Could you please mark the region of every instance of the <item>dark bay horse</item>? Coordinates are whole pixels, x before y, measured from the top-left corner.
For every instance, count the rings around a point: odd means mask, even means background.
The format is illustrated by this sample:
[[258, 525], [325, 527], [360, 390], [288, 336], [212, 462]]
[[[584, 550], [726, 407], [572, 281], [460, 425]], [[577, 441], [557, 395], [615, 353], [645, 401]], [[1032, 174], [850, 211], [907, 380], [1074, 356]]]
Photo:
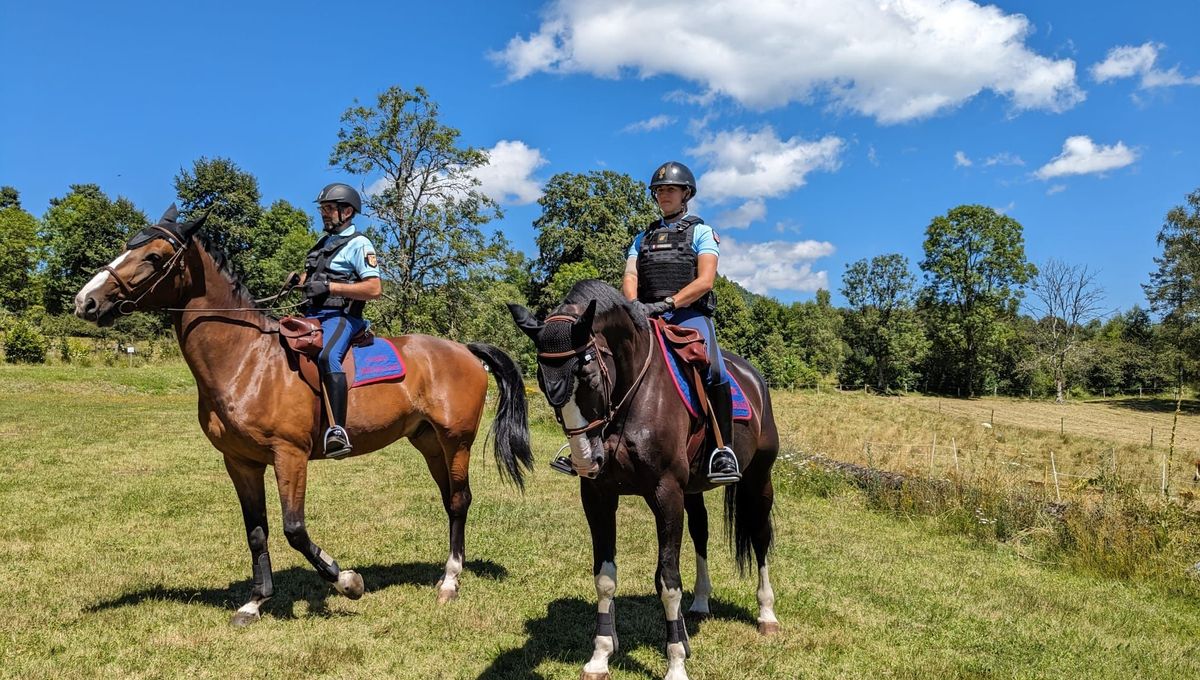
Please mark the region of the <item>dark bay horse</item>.
[[[286, 538], [338, 592], [356, 600], [365, 590], [360, 574], [339, 567], [335, 560], [311, 540], [306, 528], [304, 506], [308, 462], [323, 457], [320, 399], [302, 379], [282, 344], [277, 321], [253, 309], [254, 302], [206, 243], [200, 229], [205, 218], [178, 224], [174, 205], [160, 222], [131, 238], [125, 251], [90, 280], [75, 297], [75, 314], [102, 326], [111, 325], [118, 315], [145, 309], [169, 309], [182, 353], [195, 378], [199, 394], [199, 419], [202, 430], [224, 457], [225, 466], [238, 494], [252, 559], [253, 585], [250, 600], [236, 612], [231, 623], [242, 625], [258, 620], [260, 607], [273, 593], [264, 489], [265, 467], [273, 465], [279, 491]], [[383, 382], [352, 389], [349, 401], [349, 426], [357, 455], [380, 449], [405, 436], [422, 455], [438, 487], [449, 522], [449, 557], [437, 586], [439, 603], [455, 598], [465, 555], [464, 525], [471, 502], [469, 459], [484, 410], [489, 369], [499, 386], [499, 401], [491, 432], [499, 468], [520, 487], [523, 483], [522, 468], [532, 465], [523, 383], [518, 368], [504, 352], [486, 343], [466, 345], [430, 336], [410, 335], [392, 339], [406, 361], [407, 373], [402, 382]]]
[[[581, 500], [591, 532], [598, 608], [593, 656], [583, 669], [583, 680], [609, 679], [608, 659], [617, 649], [613, 602], [616, 589], [616, 511], [620, 495], [641, 495], [655, 516], [658, 542], [658, 564], [654, 584], [664, 606], [667, 634], [668, 680], [686, 679], [684, 661], [690, 650], [681, 610], [682, 590], [679, 562], [685, 509], [697, 557], [697, 579], [689, 614], [707, 616], [712, 589], [707, 570], [708, 517], [701, 493], [714, 488], [688, 459], [689, 440], [694, 446], [700, 427], [679, 398], [646, 317], [606, 283], [589, 279], [575, 285], [560, 306], [541, 322], [519, 305], [509, 305], [514, 321], [537, 345], [539, 384], [561, 421], [571, 448], [572, 465], [581, 472]], [[733, 446], [744, 474], [741, 481], [725, 489], [725, 517], [739, 567], [745, 569], [752, 550], [758, 566], [759, 633], [770, 634], [779, 630], [766, 561], [773, 537], [770, 514], [774, 498], [770, 473], [778, 451], [778, 436], [765, 383], [755, 370], [741, 358], [725, 352], [729, 370], [743, 388], [754, 412], [751, 420], [735, 424]], [[598, 472], [588, 479], [589, 468]]]

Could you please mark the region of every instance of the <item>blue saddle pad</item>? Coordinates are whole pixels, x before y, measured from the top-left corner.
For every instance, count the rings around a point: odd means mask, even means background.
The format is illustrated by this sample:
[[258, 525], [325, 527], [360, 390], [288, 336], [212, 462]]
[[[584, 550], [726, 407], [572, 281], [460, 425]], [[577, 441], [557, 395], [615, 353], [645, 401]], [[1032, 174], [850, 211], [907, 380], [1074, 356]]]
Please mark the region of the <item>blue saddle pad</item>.
[[398, 381], [402, 379], [406, 372], [405, 364], [396, 347], [386, 338], [377, 337], [370, 346], [353, 348], [354, 366], [354, 378], [353, 388], [378, 382], [390, 380]]
[[[655, 325], [655, 334], [661, 351], [670, 371], [676, 390], [692, 417], [700, 418], [700, 406], [694, 387], [685, 375], [685, 367], [675, 354], [668, 349], [662, 335]], [[734, 421], [747, 421], [751, 419], [752, 413], [752, 408], [734, 374], [728, 370], [733, 406], [732, 411]]]

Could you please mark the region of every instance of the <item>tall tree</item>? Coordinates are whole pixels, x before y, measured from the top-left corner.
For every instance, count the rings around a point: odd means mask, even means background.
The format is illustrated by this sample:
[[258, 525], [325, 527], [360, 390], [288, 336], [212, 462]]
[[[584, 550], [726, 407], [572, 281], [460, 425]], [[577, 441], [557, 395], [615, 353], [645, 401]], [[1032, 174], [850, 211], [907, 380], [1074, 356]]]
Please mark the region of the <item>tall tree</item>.
[[926, 276], [926, 292], [938, 322], [947, 326], [939, 330], [938, 337], [948, 345], [944, 349], [956, 358], [959, 385], [970, 394], [976, 394], [982, 386], [981, 359], [990, 359], [988, 353], [998, 342], [996, 320], [1003, 315], [1013, 316], [1022, 294], [1021, 287], [1037, 272], [1036, 267], [1026, 261], [1021, 224], [989, 207], [978, 205], [961, 205], [933, 219], [926, 231], [924, 258], [920, 265]]
[[804, 363], [816, 370], [821, 376], [837, 378], [842, 370], [848, 349], [842, 338], [842, 314], [832, 305], [830, 291], [820, 288], [816, 293], [815, 300], [792, 304], [787, 310], [785, 332], [791, 346], [797, 348]]
[[38, 239], [38, 220], [21, 208], [18, 200], [8, 202], [8, 207], [0, 208], [0, 308], [19, 313], [42, 300], [37, 285], [36, 269], [40, 256], [40, 243]]
[[[256, 239], [256, 230], [262, 221], [263, 213], [260, 203], [261, 195], [257, 178], [250, 173], [242, 170], [231, 159], [202, 157], [193, 162], [191, 170], [181, 169], [174, 182], [183, 219], [192, 219], [199, 213], [208, 212], [209, 216], [205, 224], [204, 233], [207, 239], [227, 256], [230, 268], [246, 282], [257, 282], [261, 279], [258, 269], [259, 262], [252, 244]], [[261, 294], [263, 290], [255, 290], [255, 294]]]
[[139, 230], [148, 224], [146, 216], [124, 197], [112, 202], [96, 184], [71, 185], [69, 193], [65, 197], [51, 199], [50, 207], [42, 219], [42, 239], [47, 248], [44, 296], [46, 311], [52, 314], [68, 313], [73, 307], [73, 296], [100, 268], [113, 260], [122, 250], [125, 239], [134, 231]]
[[383, 174], [368, 193], [367, 202], [376, 219], [380, 264], [385, 276], [385, 303], [376, 303], [383, 323], [407, 331], [422, 330], [412, 324], [421, 309], [430, 306], [422, 299], [428, 291], [449, 290], [474, 276], [479, 268], [487, 268], [502, 260], [508, 245], [501, 235], [486, 236], [479, 227], [500, 215], [499, 205], [479, 190], [479, 181], [472, 172], [489, 162], [485, 151], [459, 144], [460, 131], [440, 122], [438, 106], [420, 86], [409, 92], [393, 86], [379, 95], [373, 107], [354, 105], [343, 113], [337, 141], [328, 163], [358, 175]]
[[1105, 292], [1096, 284], [1096, 272], [1085, 265], [1072, 266], [1052, 258], [1041, 267], [1031, 283], [1033, 296], [1027, 305], [1036, 322], [1034, 341], [1042, 360], [1049, 366], [1055, 382], [1056, 404], [1064, 401], [1064, 385], [1068, 361], [1077, 349], [1083, 327], [1098, 316]]
[[314, 244], [318, 237], [312, 228], [312, 221], [310, 215], [282, 199], [274, 202], [268, 210], [262, 212], [258, 225], [253, 231], [248, 245], [250, 255], [245, 283], [256, 296], [264, 296], [277, 291], [289, 271], [302, 271], [308, 249]]
[[1150, 283], [1142, 286], [1152, 309], [1160, 315], [1163, 323], [1176, 337], [1176, 347], [1196, 359], [1195, 341], [1197, 322], [1200, 318], [1200, 188], [1186, 196], [1187, 206], [1176, 206], [1168, 212], [1156, 240], [1162, 249], [1162, 254], [1154, 258], [1156, 269], [1150, 275]]
[[909, 269], [908, 260], [899, 254], [887, 254], [857, 261], [847, 266], [841, 291], [850, 306], [846, 319], [846, 335], [851, 346], [851, 364], [882, 391], [898, 384], [905, 385], [915, 382], [916, 376], [915, 368], [923, 358], [927, 343], [913, 310], [915, 279]]
[[12, 207], [21, 208], [19, 196], [19, 191], [14, 187], [5, 185], [0, 187], [0, 210], [6, 209]]
[[624, 267], [626, 251], [634, 235], [659, 215], [643, 183], [625, 174], [604, 170], [585, 174], [560, 173], [550, 179], [539, 202], [543, 212], [534, 223], [539, 254], [535, 267], [537, 289], [532, 296], [545, 308], [559, 301], [564, 293], [581, 278], [599, 278], [619, 287]]

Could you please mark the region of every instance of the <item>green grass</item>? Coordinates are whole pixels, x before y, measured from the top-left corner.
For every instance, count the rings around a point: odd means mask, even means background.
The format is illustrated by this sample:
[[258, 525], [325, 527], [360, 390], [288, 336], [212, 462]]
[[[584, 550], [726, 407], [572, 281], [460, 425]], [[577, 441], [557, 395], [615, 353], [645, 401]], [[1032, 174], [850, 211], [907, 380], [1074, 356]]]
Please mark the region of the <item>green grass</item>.
[[[250, 563], [236, 499], [219, 457], [196, 426], [195, 395], [185, 367], [171, 364], [140, 368], [0, 367], [0, 517], [0, 677], [224, 677], [575, 678], [589, 655], [594, 606], [590, 545], [574, 482], [550, 473], [544, 463], [562, 441], [539, 407], [536, 433], [538, 468], [524, 497], [501, 482], [492, 461], [477, 451], [472, 480], [475, 500], [467, 528], [468, 563], [459, 600], [439, 608], [433, 587], [446, 556], [446, 524], [435, 487], [417, 453], [406, 444], [350, 461], [313, 465], [309, 480], [308, 521], [313, 538], [347, 567], [363, 573], [369, 593], [357, 602], [337, 596], [284, 541], [274, 494], [269, 505], [276, 592], [260, 623], [239, 631], [227, 621], [249, 592]], [[960, 678], [1200, 677], [1200, 601], [1182, 592], [1023, 560], [1015, 547], [946, 531], [938, 519], [872, 512], [864, 494], [831, 483], [815, 488], [781, 459], [776, 510], [777, 548], [771, 569], [783, 633], [767, 640], [755, 633], [755, 580], [737, 576], [717, 525], [711, 545], [715, 619], [691, 626], [693, 657], [687, 665], [692, 678]], [[625, 498], [619, 513], [617, 625], [622, 648], [611, 663], [615, 678], [660, 678], [665, 671], [661, 609], [652, 584], [655, 560], [652, 518], [641, 499]], [[690, 542], [685, 538], [684, 584], [693, 583]], [[718, 517], [719, 497], [710, 496], [710, 516]]]

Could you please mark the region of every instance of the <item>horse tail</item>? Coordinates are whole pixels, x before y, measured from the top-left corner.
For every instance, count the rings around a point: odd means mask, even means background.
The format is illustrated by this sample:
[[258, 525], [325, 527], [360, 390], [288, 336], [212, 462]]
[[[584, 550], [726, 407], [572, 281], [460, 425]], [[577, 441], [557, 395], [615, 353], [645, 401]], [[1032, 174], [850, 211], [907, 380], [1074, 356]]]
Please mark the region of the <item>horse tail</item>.
[[502, 350], [492, 345], [483, 343], [469, 343], [467, 348], [486, 365], [495, 378], [499, 392], [499, 400], [494, 420], [487, 436], [493, 443], [498, 468], [503, 476], [507, 476], [523, 491], [524, 485], [522, 465], [528, 470], [532, 470], [533, 462], [530, 440], [525, 392], [521, 373], [515, 362]]
[[[749, 565], [756, 538], [763, 543], [759, 546], [765, 554], [771, 549], [774, 538], [772, 518], [773, 494], [770, 477], [771, 469], [775, 457], [773, 451], [767, 459], [759, 460], [767, 452], [760, 448], [744, 471], [741, 481], [725, 486], [724, 505], [724, 523], [730, 545], [733, 550], [739, 573], [744, 576]], [[747, 369], [763, 396], [761, 417], [773, 419], [768, 389], [761, 375], [746, 361], [741, 364]]]

